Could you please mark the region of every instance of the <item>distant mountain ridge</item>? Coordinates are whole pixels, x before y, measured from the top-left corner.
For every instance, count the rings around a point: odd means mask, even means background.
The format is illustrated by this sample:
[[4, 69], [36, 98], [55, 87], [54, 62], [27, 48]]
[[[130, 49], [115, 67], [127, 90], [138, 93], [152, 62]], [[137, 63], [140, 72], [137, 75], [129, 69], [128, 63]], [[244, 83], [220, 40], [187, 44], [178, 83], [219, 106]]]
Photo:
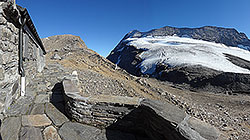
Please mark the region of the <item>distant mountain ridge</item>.
[[162, 28], [153, 30], [146, 32], [142, 32], [134, 30], [125, 35], [118, 45], [113, 49], [107, 58], [114, 63], [128, 72], [136, 76], [147, 75], [161, 80], [168, 81], [178, 84], [186, 84], [192, 88], [205, 90], [208, 91], [222, 92], [227, 91], [249, 93], [250, 89], [250, 41], [244, 33], [239, 33], [236, 29], [210, 26], [206, 26], [199, 28], [176, 28], [167, 26]]
[[227, 45], [227, 46], [242, 47], [247, 50], [250, 50], [250, 41], [247, 36], [243, 33], [237, 31], [236, 29], [232, 28], [225, 28], [213, 26], [206, 26], [198, 28], [179, 28], [167, 26], [158, 29], [154, 29], [147, 32], [141, 32], [137, 30], [134, 30], [128, 33], [125, 37], [126, 38], [130, 37], [131, 38], [136, 37], [141, 38], [139, 37], [152, 36], [171, 36], [175, 35], [181, 37], [189, 37], [195, 39], [207, 41], [212, 42], [221, 43]]

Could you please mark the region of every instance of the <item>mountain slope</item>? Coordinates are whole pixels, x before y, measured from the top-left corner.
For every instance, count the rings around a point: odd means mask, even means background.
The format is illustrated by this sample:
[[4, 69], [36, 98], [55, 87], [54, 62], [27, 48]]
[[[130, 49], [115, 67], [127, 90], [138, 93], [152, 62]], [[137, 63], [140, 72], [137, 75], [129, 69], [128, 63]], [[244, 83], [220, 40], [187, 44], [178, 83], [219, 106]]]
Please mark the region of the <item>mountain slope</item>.
[[[214, 126], [222, 132], [221, 139], [225, 139], [222, 137], [230, 137], [233, 139], [240, 136], [240, 139], [247, 139], [249, 135], [249, 124], [247, 119], [249, 115], [249, 102], [250, 100], [248, 96], [244, 95], [233, 96], [210, 94], [207, 92], [192, 92], [188, 90], [181, 90], [175, 87], [175, 85], [160, 81], [152, 78], [136, 77], [129, 74], [95, 52], [87, 48], [79, 37], [71, 35], [61, 35], [59, 36], [54, 36], [42, 39], [47, 51], [46, 60], [46, 66], [43, 72], [36, 75], [33, 81], [30, 82], [29, 86], [34, 88], [34, 90], [42, 94], [53, 91], [51, 100], [59, 101], [58, 89], [61, 90], [58, 86], [64, 78], [70, 75], [75, 71], [77, 71], [80, 84], [78, 86], [81, 91], [82, 92], [87, 95], [100, 95], [123, 96], [147, 98], [159, 100], [163, 102], [168, 102], [184, 111], [189, 115], [203, 121]], [[238, 131], [232, 131], [224, 127], [224, 125]], [[122, 133], [117, 133], [118, 138]], [[61, 103], [57, 106], [61, 107]], [[173, 112], [169, 110], [169, 114]], [[229, 115], [225, 115], [226, 112]], [[199, 127], [201, 124], [197, 124]]]
[[58, 36], [54, 36], [42, 39], [42, 40], [46, 47], [48, 53], [46, 56], [46, 62], [49, 70], [49, 65], [57, 65], [63, 68], [64, 75], [70, 74], [74, 71], [77, 71], [78, 75], [79, 75], [80, 89], [87, 94], [104, 94], [111, 95], [134, 96], [143, 96], [149, 98], [157, 98], [158, 95], [154, 94], [149, 95], [144, 93], [143, 91], [148, 90], [141, 86], [137, 84], [133, 77], [131, 76], [125, 71], [121, 69], [116, 69], [115, 65], [92, 50], [88, 49], [83, 41], [79, 37], [71, 35], [60, 35]]
[[[233, 92], [239, 92], [248, 93], [250, 89], [250, 71], [249, 67], [250, 63], [249, 40], [243, 33], [239, 33], [234, 29], [230, 29], [206, 26], [206, 27], [190, 29], [188, 28], [179, 28], [166, 27], [142, 33], [138, 31], [133, 31], [127, 34], [110, 54], [107, 58], [130, 73], [136, 75], [149, 75], [157, 78], [161, 80], [165, 80], [179, 84], [188, 88], [220, 92], [228, 91]], [[228, 44], [234, 46], [227, 46]]]

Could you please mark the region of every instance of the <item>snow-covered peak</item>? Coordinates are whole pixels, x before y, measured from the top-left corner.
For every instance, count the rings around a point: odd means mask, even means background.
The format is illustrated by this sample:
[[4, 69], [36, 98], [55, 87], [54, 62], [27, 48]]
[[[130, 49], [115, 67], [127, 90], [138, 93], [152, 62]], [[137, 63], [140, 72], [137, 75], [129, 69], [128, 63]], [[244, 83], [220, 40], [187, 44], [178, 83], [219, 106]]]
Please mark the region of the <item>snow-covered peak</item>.
[[133, 46], [137, 48], [137, 49], [141, 49], [146, 50], [139, 55], [143, 61], [138, 65], [141, 69], [141, 72], [145, 74], [151, 74], [155, 72], [157, 64], [164, 64], [173, 67], [185, 65], [199, 65], [220, 71], [227, 72], [239, 73], [250, 74], [249, 70], [238, 66], [229, 61], [224, 54], [229, 54], [241, 58], [245, 60], [250, 61], [250, 52], [246, 50], [240, 48], [227, 46], [223, 44], [194, 39], [185, 37], [171, 36], [154, 36], [156, 37], [149, 36], [144, 37], [135, 38], [128, 38], [122, 41], [127, 43], [128, 46]]

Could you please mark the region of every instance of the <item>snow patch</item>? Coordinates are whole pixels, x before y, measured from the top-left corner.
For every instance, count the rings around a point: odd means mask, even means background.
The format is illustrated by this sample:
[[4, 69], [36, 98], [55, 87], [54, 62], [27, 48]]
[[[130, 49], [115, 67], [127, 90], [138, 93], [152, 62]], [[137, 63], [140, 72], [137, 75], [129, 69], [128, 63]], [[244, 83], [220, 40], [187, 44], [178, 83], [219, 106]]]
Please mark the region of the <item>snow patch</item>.
[[124, 49], [124, 47], [122, 47], [118, 49], [117, 52], [122, 52]]
[[118, 58], [117, 62], [116, 63], [117, 66], [120, 62], [121, 60], [121, 54]]
[[131, 38], [126, 39], [128, 45], [134, 46], [138, 49], [146, 50], [139, 55], [143, 60], [141, 64], [140, 63], [141, 72], [145, 74], [150, 74], [154, 73], [157, 64], [161, 63], [175, 67], [175, 66], [179, 66], [184, 64], [187, 65], [199, 65], [220, 71], [226, 72], [241, 73], [250, 74], [250, 70], [242, 68], [230, 62], [224, 55], [225, 53], [239, 57], [246, 60], [250, 61], [250, 52], [237, 47], [232, 47], [217, 43], [194, 39], [185, 37], [171, 36], [158, 36], [154, 37], [150, 36], [152, 37]]

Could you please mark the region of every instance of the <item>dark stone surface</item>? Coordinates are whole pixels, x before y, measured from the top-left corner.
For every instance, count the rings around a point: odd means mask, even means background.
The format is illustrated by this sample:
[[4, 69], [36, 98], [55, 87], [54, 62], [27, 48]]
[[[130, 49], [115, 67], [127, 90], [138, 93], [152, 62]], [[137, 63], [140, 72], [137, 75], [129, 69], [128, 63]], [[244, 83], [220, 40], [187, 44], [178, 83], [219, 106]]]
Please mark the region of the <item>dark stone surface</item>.
[[[186, 140], [186, 138], [180, 134], [176, 128], [176, 127], [178, 123], [174, 123], [177, 122], [182, 122], [181, 118], [185, 117], [186, 114], [183, 111], [177, 112], [178, 110], [176, 107], [172, 108], [171, 106], [167, 107], [161, 104], [158, 104], [152, 101], [147, 100], [139, 107], [135, 109], [128, 114], [127, 114], [119, 120], [113, 124], [108, 127], [106, 133], [108, 139], [110, 134], [111, 133], [112, 135], [112, 131], [110, 132], [110, 130], [118, 130], [124, 132], [132, 134], [137, 138], [141, 138], [153, 140]], [[171, 114], [172, 109], [177, 109], [176, 113]], [[162, 111], [165, 110], [167, 111]]]
[[126, 133], [116, 130], [106, 130], [106, 134], [107, 140], [138, 140], [135, 135], [134, 135], [130, 133]]
[[173, 105], [166, 102], [162, 102], [155, 100], [144, 99], [141, 103], [141, 106], [143, 106], [151, 108], [155, 112], [163, 117], [167, 120], [176, 124], [178, 124], [182, 122], [186, 116], [187, 115], [184, 111]]
[[232, 63], [240, 67], [250, 70], [250, 62], [241, 58], [239, 58], [239, 57], [228, 54], [224, 54]]
[[[200, 66], [191, 66], [193, 67], [187, 66], [182, 66], [184, 67], [180, 67], [174, 68], [170, 70], [164, 70], [161, 75], [158, 76], [159, 79], [165, 81], [169, 81], [174, 83], [179, 84], [179, 85], [185, 83], [189, 85], [187, 88], [189, 88], [193, 90], [202, 90], [216, 92], [227, 92], [225, 91], [240, 93], [249, 93], [250, 88], [250, 75], [248, 74], [233, 73], [225, 72], [221, 72], [208, 68], [207, 68]], [[186, 85], [184, 84], [184, 85], [182, 87]]]
[[67, 140], [84, 140], [86, 139], [91, 140], [102, 139], [102, 136], [104, 140], [104, 137], [101, 130], [94, 127], [81, 124], [77, 123], [67, 122], [60, 128], [59, 132], [59, 136], [60, 135], [62, 139]]

